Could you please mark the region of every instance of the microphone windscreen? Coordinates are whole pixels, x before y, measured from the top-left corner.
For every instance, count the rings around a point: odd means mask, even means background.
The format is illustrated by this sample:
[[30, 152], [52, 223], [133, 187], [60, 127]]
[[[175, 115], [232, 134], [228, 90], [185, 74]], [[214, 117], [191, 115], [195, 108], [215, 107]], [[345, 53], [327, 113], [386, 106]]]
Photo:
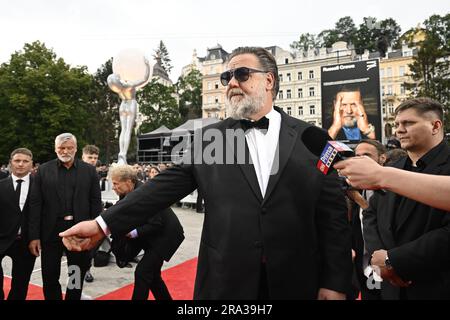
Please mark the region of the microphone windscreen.
[[328, 141], [333, 140], [324, 129], [314, 126], [310, 126], [303, 131], [301, 138], [303, 142], [310, 152], [319, 157], [323, 151]]

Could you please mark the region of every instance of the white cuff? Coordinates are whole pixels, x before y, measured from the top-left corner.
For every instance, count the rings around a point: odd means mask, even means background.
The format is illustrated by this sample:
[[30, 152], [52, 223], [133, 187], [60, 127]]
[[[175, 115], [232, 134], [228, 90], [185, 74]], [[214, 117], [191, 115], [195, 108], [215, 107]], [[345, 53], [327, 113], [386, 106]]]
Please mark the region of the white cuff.
[[136, 238], [138, 237], [138, 233], [136, 229], [133, 230], [129, 232], [129, 236], [132, 238]]
[[103, 218], [102, 218], [100, 214], [96, 219], [95, 219], [98, 224], [106, 236], [109, 236], [111, 233], [106, 223]]

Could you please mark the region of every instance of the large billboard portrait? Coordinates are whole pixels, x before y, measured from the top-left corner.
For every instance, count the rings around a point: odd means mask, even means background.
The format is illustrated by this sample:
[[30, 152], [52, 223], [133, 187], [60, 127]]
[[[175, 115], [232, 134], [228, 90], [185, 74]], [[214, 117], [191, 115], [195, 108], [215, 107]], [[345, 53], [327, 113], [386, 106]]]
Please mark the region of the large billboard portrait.
[[375, 139], [381, 141], [382, 135], [379, 70], [379, 60], [368, 60], [366, 61], [358, 61], [342, 64], [323, 66], [321, 68], [322, 110], [322, 124], [323, 128], [328, 130], [329, 135], [334, 139], [349, 142], [356, 142], [362, 139]]

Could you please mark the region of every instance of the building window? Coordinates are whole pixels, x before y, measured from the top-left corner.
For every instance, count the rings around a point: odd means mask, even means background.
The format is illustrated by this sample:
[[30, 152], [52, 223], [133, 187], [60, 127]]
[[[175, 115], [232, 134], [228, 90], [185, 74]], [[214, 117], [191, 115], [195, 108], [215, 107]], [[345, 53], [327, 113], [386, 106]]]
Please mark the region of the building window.
[[283, 99], [283, 90], [280, 90], [279, 93], [278, 99], [279, 97], [279, 99]]
[[315, 115], [315, 106], [314, 105], [310, 105], [310, 115]]
[[405, 75], [405, 67], [404, 66], [400, 66], [399, 69], [399, 76], [401, 76], [401, 77]]
[[298, 109], [298, 115], [302, 116], [303, 114], [303, 106], [299, 106]]
[[216, 95], [215, 99], [215, 103], [219, 103], [219, 99]]
[[386, 109], [383, 105], [382, 109], [382, 113], [385, 114], [386, 114]]
[[385, 86], [381, 86], [381, 93], [383, 97], [385, 94]]
[[387, 69], [387, 77], [392, 77], [392, 69], [393, 68], [389, 67]]
[[291, 99], [291, 90], [289, 89], [288, 88], [286, 92], [287, 97], [285, 98], [290, 99]]
[[392, 85], [388, 85], [387, 88], [387, 93], [388, 95], [392, 95], [393, 93], [393, 89]]
[[298, 80], [302, 80], [303, 79], [302, 74], [302, 72], [298, 72]]
[[289, 59], [287, 58], [285, 58], [285, 64], [288, 64], [289, 63]]
[[388, 105], [388, 110], [390, 114], [393, 114], [394, 112], [394, 106], [392, 102], [389, 102]]
[[300, 88], [298, 90], [298, 98], [303, 98], [303, 90], [304, 89]]
[[310, 87], [309, 90], [309, 96], [311, 97], [315, 96], [315, 91], [314, 87]]
[[212, 98], [210, 95], [208, 98], [208, 104], [211, 104], [212, 102]]
[[280, 82], [283, 82], [283, 76], [284, 75], [280, 74], [279, 75]]
[[211, 90], [212, 86], [211, 82], [208, 82], [207, 85], [208, 90]]
[[287, 73], [286, 77], [288, 82], [292, 81], [291, 80], [291, 73]]
[[310, 70], [309, 73], [309, 79], [314, 79], [314, 70]]
[[292, 112], [291, 107], [287, 107], [287, 113], [288, 115], [292, 115]]
[[219, 85], [217, 81], [215, 84], [215, 89], [219, 89]]
[[400, 93], [401, 95], [405, 95], [406, 93], [405, 87], [404, 84], [400, 84]]
[[384, 69], [380, 69], [380, 78], [383, 78], [384, 76]]

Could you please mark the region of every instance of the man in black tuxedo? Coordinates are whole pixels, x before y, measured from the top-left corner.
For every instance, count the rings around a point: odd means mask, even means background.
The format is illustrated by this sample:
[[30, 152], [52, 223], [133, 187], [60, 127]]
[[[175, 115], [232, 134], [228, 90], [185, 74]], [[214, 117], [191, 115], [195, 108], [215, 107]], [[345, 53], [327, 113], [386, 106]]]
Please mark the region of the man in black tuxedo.
[[[176, 215], [170, 208], [166, 208], [156, 215], [148, 219], [146, 223], [130, 231], [127, 236], [131, 245], [137, 248], [137, 252], [143, 249], [145, 253], [136, 267], [135, 274], [135, 282], [132, 296], [132, 300], [148, 300], [149, 289], [156, 300], [172, 300], [171, 296], [161, 276], [161, 269], [164, 260], [168, 262], [181, 244], [184, 239], [184, 234], [183, 229]], [[123, 201], [126, 196], [143, 184], [138, 179], [137, 173], [133, 167], [126, 165], [111, 166], [110, 172], [110, 176], [114, 190], [119, 197], [119, 201]], [[129, 261], [122, 261], [126, 263]]]
[[[39, 256], [42, 247], [42, 255], [41, 259], [44, 295], [46, 300], [62, 300], [62, 293], [59, 281], [62, 255], [65, 248], [57, 234], [78, 222], [95, 218], [102, 210], [101, 196], [98, 177], [95, 167], [75, 158], [77, 147], [76, 137], [70, 133], [64, 133], [57, 136], [55, 140], [55, 151], [57, 158], [39, 166], [35, 178], [35, 182], [32, 189], [30, 201], [29, 235], [31, 241], [29, 245], [30, 250], [35, 256]], [[84, 277], [90, 263], [90, 257], [89, 252], [66, 252], [69, 271], [69, 281], [65, 298], [79, 300], [81, 295]]]
[[35, 257], [28, 251], [28, 236], [29, 192], [30, 188], [33, 183], [33, 179], [30, 174], [33, 165], [32, 152], [25, 148], [18, 148], [11, 153], [10, 160], [11, 175], [7, 178], [0, 180], [0, 300], [4, 300], [3, 283], [3, 270], [1, 266], [1, 261], [5, 256], [9, 256], [12, 260], [12, 276], [11, 289], [8, 296], [8, 300], [25, 300], [27, 295], [29, 281], [35, 262]]
[[[381, 286], [382, 299], [450, 299], [450, 214], [388, 191], [385, 196], [376, 194], [370, 199], [370, 206], [363, 215], [364, 233], [364, 240], [369, 253], [372, 253], [371, 264], [383, 279]], [[443, 119], [443, 109], [441, 104], [428, 98], [418, 98], [406, 101], [397, 107], [395, 123], [397, 127], [396, 134], [401, 143], [401, 147], [407, 151], [408, 157], [401, 159], [392, 165], [396, 168], [411, 171], [439, 175], [450, 175], [450, 150], [444, 138]], [[415, 186], [420, 189], [421, 185]]]
[[204, 197], [205, 215], [199, 254], [194, 299], [344, 299], [351, 282], [351, 235], [346, 213], [345, 201], [336, 175], [323, 176], [316, 168], [317, 157], [310, 153], [301, 140], [302, 133], [310, 124], [286, 115], [281, 109], [273, 106], [279, 87], [279, 76], [275, 58], [265, 48], [243, 47], [233, 51], [229, 58], [227, 71], [221, 74], [221, 83], [226, 86], [227, 114], [232, 117], [202, 129], [203, 132], [194, 136], [194, 142], [181, 163], [166, 170], [102, 214], [96, 221], [84, 222], [61, 234], [67, 247], [72, 250], [88, 249], [110, 232], [121, 234], [145, 222], [150, 217], [198, 188]]

